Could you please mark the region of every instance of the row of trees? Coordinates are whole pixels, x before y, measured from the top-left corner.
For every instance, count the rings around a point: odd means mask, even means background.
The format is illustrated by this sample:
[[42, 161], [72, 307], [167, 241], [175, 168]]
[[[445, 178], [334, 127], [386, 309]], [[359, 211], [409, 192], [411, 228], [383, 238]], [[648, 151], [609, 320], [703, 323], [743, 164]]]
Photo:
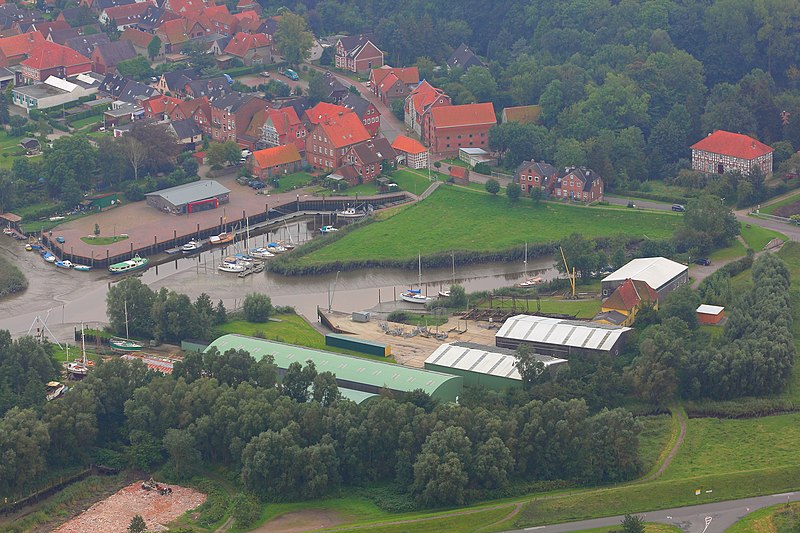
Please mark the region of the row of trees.
[[670, 295], [661, 314], [664, 319], [662, 323], [652, 326], [645, 331], [639, 344], [639, 354], [629, 371], [636, 393], [642, 398], [655, 403], [664, 403], [678, 395], [689, 398], [729, 399], [744, 396], [759, 396], [779, 392], [785, 388], [791, 375], [795, 356], [792, 332], [792, 317], [789, 290], [789, 273], [783, 261], [775, 255], [767, 254], [754, 262], [752, 270], [753, 285], [730, 308], [722, 339], [716, 343], [694, 333], [697, 323], [695, 310], [700, 301], [698, 295], [688, 287], [679, 289]]

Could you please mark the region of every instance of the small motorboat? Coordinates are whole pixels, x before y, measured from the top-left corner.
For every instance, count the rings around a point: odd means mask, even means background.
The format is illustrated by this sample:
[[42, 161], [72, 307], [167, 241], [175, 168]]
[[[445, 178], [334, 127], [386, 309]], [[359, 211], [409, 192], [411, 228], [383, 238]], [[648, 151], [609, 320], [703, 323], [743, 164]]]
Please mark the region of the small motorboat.
[[5, 227], [7, 228], [3, 228], [3, 233], [6, 235], [13, 235], [13, 230], [9, 227]]
[[43, 254], [42, 252], [42, 257], [46, 262], [51, 263], [55, 263], [57, 259], [54, 255], [49, 252], [44, 252]]
[[76, 360], [67, 364], [67, 370], [70, 375], [79, 379], [85, 377], [88, 373], [89, 367], [84, 361], [80, 360]]
[[73, 270], [78, 271], [87, 271], [91, 270], [92, 266], [78, 264], [74, 264], [73, 266]]
[[181, 248], [181, 252], [184, 254], [190, 254], [195, 253], [201, 250], [203, 246], [202, 243], [194, 240], [191, 240], [185, 244]]
[[55, 261], [55, 266], [59, 268], [70, 269], [74, 267], [74, 265], [71, 261], [67, 260], [63, 260], [61, 261]]
[[360, 211], [353, 208], [349, 207], [344, 210], [336, 213], [338, 218], [346, 218], [350, 219], [361, 218], [367, 215], [366, 211]]
[[143, 346], [141, 343], [127, 339], [116, 338], [112, 338], [109, 343], [111, 348], [116, 351], [125, 352], [136, 352], [142, 350]]
[[237, 262], [230, 263], [224, 262], [218, 266], [218, 270], [223, 272], [234, 273], [239, 273], [243, 272], [248, 268], [244, 264]]
[[323, 234], [326, 234], [338, 231], [338, 229], [333, 226], [328, 225], [320, 228], [320, 232]]
[[400, 296], [402, 300], [410, 303], [421, 304], [425, 304], [429, 302], [430, 298], [422, 294], [420, 290], [410, 289], [409, 290], [402, 292]]
[[59, 397], [65, 392], [67, 387], [62, 383], [56, 381], [52, 381], [47, 383], [46, 388], [46, 400], [51, 401]]
[[224, 232], [218, 235], [209, 237], [209, 241], [211, 245], [221, 245], [229, 243], [233, 241], [235, 235]]
[[26, 244], [25, 246], [25, 250], [28, 251], [32, 251], [33, 249], [32, 245], [30, 244]]
[[526, 279], [519, 283], [515, 284], [516, 287], [521, 288], [527, 288], [535, 286], [541, 284], [543, 280], [541, 277], [531, 277]]
[[137, 254], [130, 260], [124, 261], [110, 265], [109, 270], [111, 274], [120, 274], [140, 269], [146, 268], [149, 261], [147, 258], [142, 258]]
[[441, 298], [449, 298], [451, 293], [452, 292], [448, 289], [443, 289], [438, 291], [438, 296]]
[[255, 248], [250, 250], [250, 255], [257, 259], [267, 259], [274, 256], [274, 254], [266, 248]]
[[[33, 243], [29, 245], [33, 251], [40, 251], [42, 248], [43, 247], [39, 244]], [[27, 250], [27, 247], [26, 248]]]
[[228, 256], [223, 259], [223, 264], [229, 264], [227, 265], [236, 264], [240, 264], [246, 268], [252, 266], [253, 261], [245, 259], [235, 256]]

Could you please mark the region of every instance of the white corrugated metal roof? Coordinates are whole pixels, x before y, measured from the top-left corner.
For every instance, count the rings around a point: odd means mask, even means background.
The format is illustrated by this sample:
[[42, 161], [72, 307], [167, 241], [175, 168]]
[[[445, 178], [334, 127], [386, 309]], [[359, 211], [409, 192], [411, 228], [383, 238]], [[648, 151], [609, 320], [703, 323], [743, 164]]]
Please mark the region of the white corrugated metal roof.
[[644, 258], [634, 259], [616, 271], [606, 277], [601, 281], [623, 281], [627, 279], [642, 281], [646, 282], [652, 289], [657, 290], [674, 278], [683, 272], [688, 270], [687, 266], [681, 264], [662, 257], [654, 257], [650, 258]]
[[[438, 347], [425, 361], [425, 364], [434, 364], [439, 366], [458, 369], [517, 380], [521, 380], [521, 376], [514, 365], [516, 358], [511, 351], [489, 346], [485, 346], [469, 343], [446, 343]], [[543, 363], [545, 367], [560, 363], [566, 363], [566, 360], [544, 355], [536, 354], [534, 356]]]
[[611, 349], [623, 333], [630, 330], [631, 328], [537, 316], [517, 315], [506, 320], [495, 336], [517, 340], [607, 351]]
[[717, 315], [723, 311], [725, 307], [711, 305], [707, 304], [701, 304], [696, 310], [697, 313]]
[[226, 194], [231, 191], [214, 180], [199, 180], [189, 183], [148, 193], [147, 192], [146, 196], [156, 195], [161, 197], [176, 206], [183, 205], [188, 203]]
[[71, 82], [51, 75], [46, 79], [44, 83], [62, 90], [69, 92], [72, 92], [79, 87]]

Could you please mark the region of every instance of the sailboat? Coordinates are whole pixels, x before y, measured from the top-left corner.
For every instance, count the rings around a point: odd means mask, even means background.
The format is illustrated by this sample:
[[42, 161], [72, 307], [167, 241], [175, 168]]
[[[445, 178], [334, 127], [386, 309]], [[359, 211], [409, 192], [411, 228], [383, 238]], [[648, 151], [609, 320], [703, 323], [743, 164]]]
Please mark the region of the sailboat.
[[125, 316], [126, 336], [124, 339], [118, 338], [114, 338], [110, 339], [109, 344], [113, 351], [128, 352], [134, 352], [142, 350], [143, 346], [141, 343], [129, 339], [127, 300], [125, 300], [124, 303]]
[[[410, 303], [421, 304], [425, 304], [429, 302], [430, 298], [421, 293], [421, 289], [410, 289], [401, 293], [400, 296], [402, 300]], [[418, 257], [418, 286], [421, 286], [421, 253]]]
[[68, 373], [75, 379], [81, 379], [87, 375], [90, 366], [87, 362], [86, 357], [85, 345], [84, 328], [82, 323], [81, 328], [82, 356], [81, 360], [76, 360], [68, 363], [67, 368]]
[[[452, 264], [452, 279], [450, 287], [455, 284], [455, 269], [454, 252], [451, 252]], [[439, 297], [445, 298], [449, 297], [451, 292], [449, 287], [448, 289], [441, 289], [438, 293]]]
[[527, 271], [528, 253], [528, 245], [526, 241], [525, 245], [524, 266], [524, 270], [523, 281], [515, 284], [516, 287], [521, 288], [529, 288], [542, 283], [542, 278], [537, 276], [538, 277], [528, 277]]

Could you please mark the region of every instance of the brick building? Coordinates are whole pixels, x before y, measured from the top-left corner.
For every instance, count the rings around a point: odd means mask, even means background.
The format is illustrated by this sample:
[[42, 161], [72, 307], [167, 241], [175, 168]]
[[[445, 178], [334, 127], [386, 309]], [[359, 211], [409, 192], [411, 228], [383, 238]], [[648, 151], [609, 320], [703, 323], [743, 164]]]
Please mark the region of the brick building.
[[312, 167], [327, 170], [331, 170], [342, 166], [347, 149], [353, 145], [370, 139], [370, 135], [355, 113], [348, 111], [325, 116], [312, 126], [306, 139], [306, 160]]
[[602, 177], [590, 169], [583, 167], [568, 167], [557, 176], [555, 180], [551, 180], [551, 186], [550, 193], [551, 197], [558, 199], [568, 199], [573, 201], [590, 202], [599, 201], [603, 199], [604, 189], [604, 183]]
[[436, 88], [424, 79], [418, 86], [413, 89], [405, 99], [404, 110], [405, 124], [408, 129], [412, 130], [422, 137], [422, 132], [423, 124], [432, 109], [435, 107], [452, 105], [451, 98], [440, 89]]
[[765, 176], [772, 174], [773, 152], [772, 148], [748, 136], [721, 130], [717, 130], [692, 146], [692, 169], [700, 172], [716, 174], [722, 174], [729, 171], [738, 171], [745, 175], [749, 174], [753, 167], [758, 167]]
[[463, 147], [473, 147], [486, 148], [488, 144], [488, 130], [497, 123], [492, 103], [479, 103], [453, 106], [443, 106], [433, 107], [430, 112], [424, 117], [422, 127], [422, 143], [430, 146], [433, 153], [455, 154]]
[[383, 52], [374, 44], [370, 40], [368, 36], [362, 35], [342, 37], [337, 41], [335, 51], [335, 67], [358, 73], [368, 73], [371, 69], [383, 66]]

